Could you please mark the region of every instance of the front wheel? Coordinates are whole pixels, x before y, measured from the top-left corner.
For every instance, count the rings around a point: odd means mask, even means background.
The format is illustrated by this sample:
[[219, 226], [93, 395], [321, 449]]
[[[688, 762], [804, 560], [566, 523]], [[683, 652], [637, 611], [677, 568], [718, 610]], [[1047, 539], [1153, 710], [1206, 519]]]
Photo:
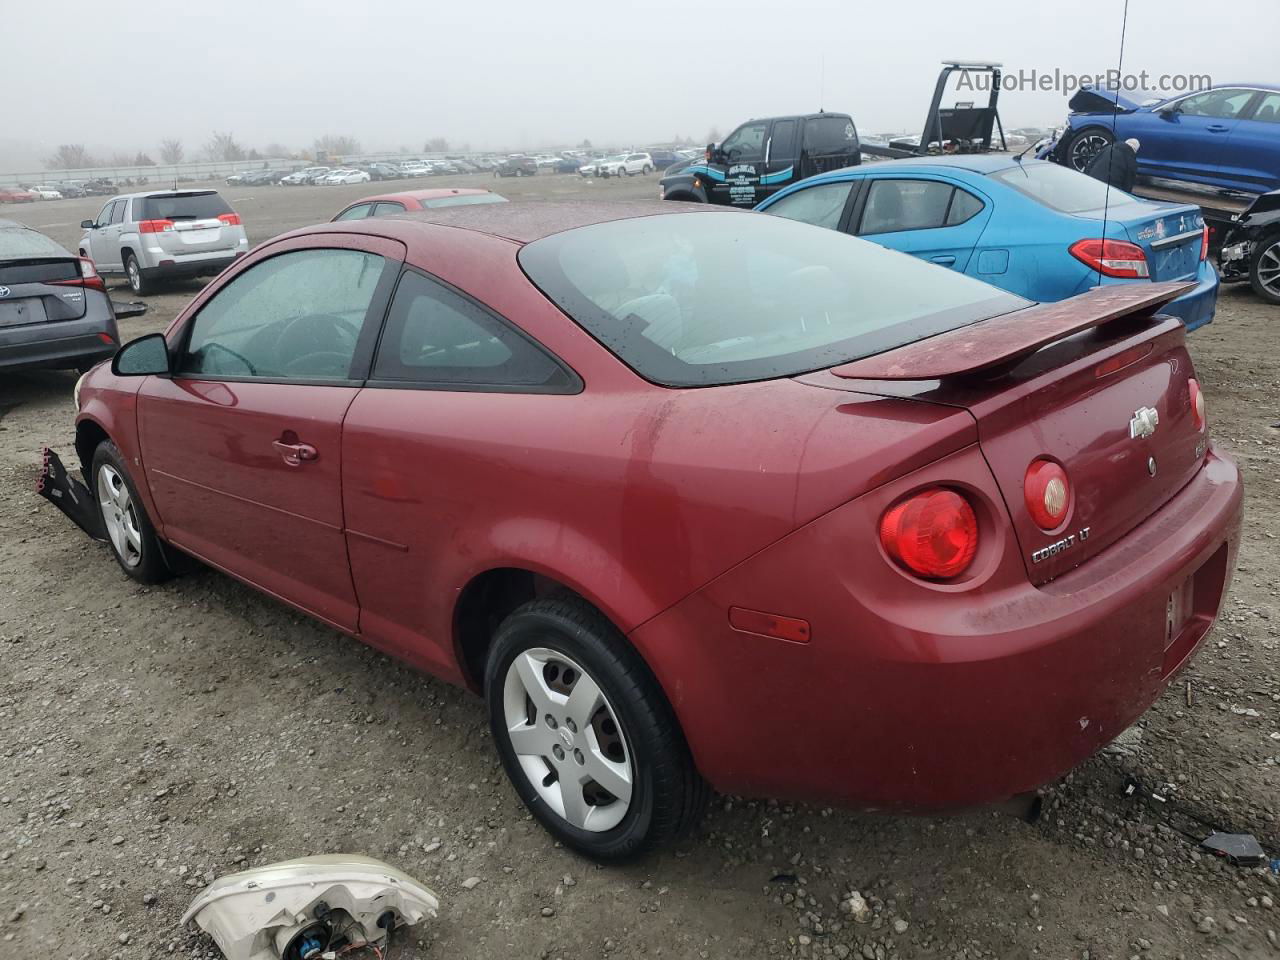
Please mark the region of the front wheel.
[[1250, 273], [1251, 285], [1259, 297], [1272, 304], [1280, 304], [1280, 233], [1274, 233], [1259, 242], [1253, 256]]
[[653, 172], [654, 168], [649, 165], [647, 165], [643, 168], [642, 173], [647, 176]]
[[168, 579], [172, 576], [149, 518], [130, 478], [123, 458], [114, 444], [108, 440], [102, 442], [94, 452], [91, 469], [94, 492], [112, 551], [124, 572], [132, 578], [144, 584], [155, 584]]
[[1114, 137], [1111, 132], [1100, 128], [1090, 128], [1076, 133], [1069, 141], [1065, 152], [1068, 165], [1078, 171], [1083, 172], [1100, 151], [1114, 142]]
[[498, 629], [486, 664], [485, 687], [490, 725], [503, 766], [525, 805], [550, 833], [563, 844], [599, 861], [622, 861], [672, 840], [696, 821], [706, 800], [706, 786], [697, 773], [673, 712], [656, 680], [628, 641], [597, 610], [578, 598], [536, 599], [517, 609]]

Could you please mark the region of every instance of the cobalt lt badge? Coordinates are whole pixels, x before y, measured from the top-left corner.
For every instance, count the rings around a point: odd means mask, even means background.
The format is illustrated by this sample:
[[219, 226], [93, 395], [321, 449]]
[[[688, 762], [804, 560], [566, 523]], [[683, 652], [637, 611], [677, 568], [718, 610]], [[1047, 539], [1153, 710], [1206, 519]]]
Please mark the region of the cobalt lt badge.
[[1133, 418], [1129, 422], [1129, 431], [1131, 439], [1144, 439], [1153, 435], [1159, 423], [1158, 411], [1147, 406], [1135, 411]]

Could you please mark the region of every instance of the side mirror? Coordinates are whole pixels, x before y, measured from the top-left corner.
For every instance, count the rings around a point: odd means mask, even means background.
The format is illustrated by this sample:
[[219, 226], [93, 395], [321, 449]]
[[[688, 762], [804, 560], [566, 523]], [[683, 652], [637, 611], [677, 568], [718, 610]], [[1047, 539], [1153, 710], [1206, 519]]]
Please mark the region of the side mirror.
[[83, 229], [93, 229], [95, 225], [95, 221], [86, 219], [81, 221], [80, 226]]
[[162, 333], [154, 333], [131, 341], [119, 349], [113, 358], [111, 368], [113, 374], [119, 376], [131, 376], [164, 375], [170, 373], [170, 360], [166, 341]]
[[1163, 119], [1167, 121], [1172, 121], [1182, 112], [1177, 106], [1166, 108], [1158, 111], [1158, 115]]
[[710, 162], [716, 159], [718, 152], [717, 145], [714, 143], [708, 143], [705, 150], [705, 156], [707, 161]]

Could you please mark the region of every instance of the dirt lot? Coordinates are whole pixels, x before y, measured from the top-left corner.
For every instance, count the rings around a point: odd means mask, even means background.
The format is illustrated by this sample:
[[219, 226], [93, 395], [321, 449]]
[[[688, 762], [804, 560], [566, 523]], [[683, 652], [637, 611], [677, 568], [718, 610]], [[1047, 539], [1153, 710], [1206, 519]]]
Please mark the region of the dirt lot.
[[[622, 869], [600, 869], [555, 846], [524, 812], [495, 760], [478, 700], [414, 672], [207, 570], [156, 588], [142, 588], [32, 491], [40, 446], [70, 447], [72, 374], [6, 375], [0, 383], [0, 648], [0, 959], [217, 955], [209, 940], [178, 929], [177, 918], [201, 885], [239, 867], [327, 851], [362, 852], [392, 861], [440, 892], [443, 915], [395, 944], [391, 957], [669, 957], [1172, 958], [1280, 956], [1279, 876], [1202, 857], [1192, 840], [1212, 826], [1255, 833], [1273, 856], [1280, 856], [1280, 581], [1277, 432], [1280, 420], [1279, 312], [1239, 289], [1224, 291], [1217, 322], [1191, 337], [1217, 441], [1240, 461], [1247, 477], [1249, 512], [1235, 585], [1219, 624], [1192, 666], [1127, 738], [1046, 792], [1045, 816], [1033, 826], [990, 811], [937, 819], [887, 818], [738, 798], [717, 798], [698, 832], [676, 849]], [[256, 241], [330, 215], [369, 187], [225, 189]], [[653, 197], [655, 178], [595, 183], [548, 175], [499, 186], [508, 195]], [[3, 208], [72, 247], [100, 199]], [[151, 315], [123, 325], [126, 337], [162, 328], [199, 287], [189, 282], [150, 299]], [[838, 907], [850, 889], [862, 892], [876, 912], [870, 923], [855, 922]], [[1121, 796], [1130, 774], [1168, 801]]]

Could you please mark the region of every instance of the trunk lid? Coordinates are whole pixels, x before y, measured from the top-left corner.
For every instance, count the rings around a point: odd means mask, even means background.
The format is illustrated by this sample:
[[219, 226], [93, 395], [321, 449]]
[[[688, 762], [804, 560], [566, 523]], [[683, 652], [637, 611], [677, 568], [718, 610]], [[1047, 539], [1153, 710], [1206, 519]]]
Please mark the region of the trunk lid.
[[13, 259], [0, 260], [0, 320], [0, 329], [31, 324], [78, 319], [85, 315], [87, 307], [87, 291], [77, 284], [81, 278], [78, 259], [67, 257]]
[[1120, 227], [1130, 242], [1140, 247], [1146, 257], [1151, 279], [1155, 281], [1177, 281], [1194, 279], [1198, 274], [1205, 222], [1200, 209], [1195, 206], [1136, 200], [1112, 205], [1106, 210], [1084, 211], [1077, 216], [1096, 220]]
[[[1205, 434], [1194, 425], [1188, 381], [1195, 374], [1185, 346], [1185, 330], [1177, 319], [1151, 316], [1152, 306], [1124, 309], [1125, 298], [1104, 291], [1134, 290], [1136, 284], [1102, 289], [1058, 304], [1041, 305], [945, 334], [908, 347], [895, 351], [900, 374], [942, 373], [931, 379], [865, 378], [865, 374], [891, 373], [895, 362], [875, 357], [809, 377], [829, 387], [842, 380], [846, 389], [965, 408], [976, 421], [980, 446], [1008, 507], [1030, 581], [1038, 585], [1049, 581], [1109, 547], [1166, 503], [1195, 475], [1205, 458]], [[1044, 457], [1065, 467], [1072, 492], [1066, 520], [1051, 532], [1040, 529], [1027, 508], [1023, 486], [1028, 466]], [[965, 358], [963, 338], [998, 343], [1003, 328], [1011, 345], [987, 351], [984, 363]], [[1055, 321], [1066, 336], [1052, 340], [1046, 327], [1036, 336], [1037, 317]], [[1183, 288], [1170, 284], [1158, 287], [1165, 302]], [[932, 355], [933, 370], [919, 360]], [[960, 369], [953, 375], [945, 373], [947, 364]], [[1128, 303], [1141, 302], [1130, 292]]]

